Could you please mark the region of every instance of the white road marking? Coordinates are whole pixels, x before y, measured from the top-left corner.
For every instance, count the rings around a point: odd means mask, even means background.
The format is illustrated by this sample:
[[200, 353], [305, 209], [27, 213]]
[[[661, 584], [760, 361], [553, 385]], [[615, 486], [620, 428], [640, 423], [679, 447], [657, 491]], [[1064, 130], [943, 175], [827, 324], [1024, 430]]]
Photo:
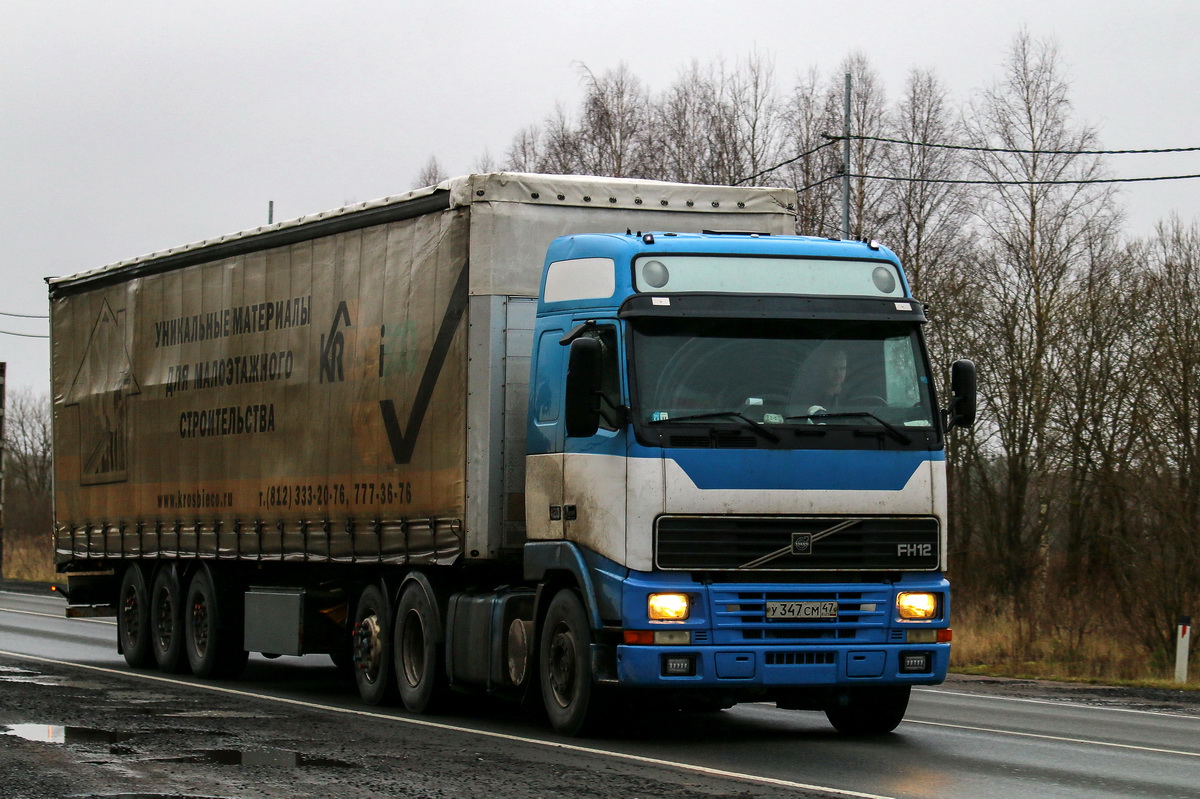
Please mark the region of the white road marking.
[[310, 709], [475, 735], [501, 740], [627, 761], [647, 765], [672, 768], [704, 775], [793, 789], [825, 792], [837, 796], [858, 799], [897, 799], [892, 797], [815, 785], [631, 754], [466, 727], [416, 718], [389, 715], [370, 711], [339, 707], [261, 694], [214, 685], [188, 682], [158, 675], [137, 673], [0, 650], [0, 655], [30, 661], [82, 669], [129, 678], [178, 685], [226, 695], [263, 700]]
[[946, 723], [906, 719], [903, 723], [939, 727], [1020, 737], [1124, 749], [1160, 754], [1168, 754], [1200, 758], [1200, 752], [1193, 752], [1158, 748], [1136, 745], [1075, 738], [1045, 734], [996, 729]]
[[74, 619], [70, 619], [62, 614], [52, 614], [30, 611], [18, 610], [6, 608], [0, 608], [0, 612], [43, 617], [74, 621], [85, 621], [95, 623], [112, 625], [116, 626], [118, 622], [100, 618], [90, 618], [86, 617]]

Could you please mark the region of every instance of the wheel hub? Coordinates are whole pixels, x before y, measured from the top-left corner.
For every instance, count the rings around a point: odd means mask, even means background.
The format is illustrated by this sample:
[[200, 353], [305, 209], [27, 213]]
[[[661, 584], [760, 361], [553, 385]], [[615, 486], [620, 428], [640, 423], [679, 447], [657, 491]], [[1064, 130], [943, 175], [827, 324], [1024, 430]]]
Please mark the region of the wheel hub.
[[421, 684], [424, 677], [425, 665], [425, 632], [423, 622], [419, 613], [412, 611], [406, 616], [402, 629], [401, 653], [402, 669], [405, 679], [409, 686], [416, 687]]
[[373, 683], [379, 679], [381, 667], [382, 654], [381, 631], [378, 617], [374, 613], [361, 620], [355, 628], [355, 649], [357, 666], [367, 681]]
[[576, 640], [572, 630], [561, 626], [552, 635], [549, 654], [549, 672], [551, 689], [557, 703], [564, 708], [568, 707], [573, 698], [578, 672], [578, 665], [576, 655]]

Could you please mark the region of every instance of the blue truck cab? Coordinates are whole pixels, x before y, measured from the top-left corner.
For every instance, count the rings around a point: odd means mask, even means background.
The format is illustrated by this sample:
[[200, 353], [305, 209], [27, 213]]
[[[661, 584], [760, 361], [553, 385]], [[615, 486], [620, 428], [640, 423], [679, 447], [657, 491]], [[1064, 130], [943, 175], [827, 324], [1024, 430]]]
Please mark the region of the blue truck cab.
[[954, 424], [969, 424], [974, 414], [974, 368], [968, 360], [954, 364], [951, 402], [941, 411], [923, 337], [924, 307], [913, 298], [897, 256], [878, 244], [793, 236], [726, 233], [579, 234], [555, 239], [546, 255], [533, 339], [527, 432], [525, 578], [538, 586], [537, 621], [541, 690], [552, 724], [562, 732], [580, 733], [604, 714], [614, 693], [686, 707], [726, 707], [741, 701], [773, 701], [783, 708], [823, 710], [837, 729], [853, 733], [887, 732], [902, 721], [911, 686], [940, 683], [948, 673], [951, 633], [947, 563], [945, 435]]

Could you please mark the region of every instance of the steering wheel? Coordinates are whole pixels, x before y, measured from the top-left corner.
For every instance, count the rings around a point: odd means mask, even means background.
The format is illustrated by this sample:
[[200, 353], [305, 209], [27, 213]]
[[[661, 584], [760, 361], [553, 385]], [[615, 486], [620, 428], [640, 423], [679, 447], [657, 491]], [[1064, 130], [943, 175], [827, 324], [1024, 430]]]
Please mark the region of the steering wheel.
[[849, 398], [846, 402], [847, 405], [857, 405], [869, 407], [880, 407], [887, 406], [887, 402], [884, 398], [877, 395], [861, 395]]

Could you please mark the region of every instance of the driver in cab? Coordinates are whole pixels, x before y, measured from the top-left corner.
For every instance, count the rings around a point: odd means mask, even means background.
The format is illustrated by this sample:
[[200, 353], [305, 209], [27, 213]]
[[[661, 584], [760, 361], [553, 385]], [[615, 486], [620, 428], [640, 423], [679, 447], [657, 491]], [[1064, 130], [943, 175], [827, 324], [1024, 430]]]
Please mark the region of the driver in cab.
[[810, 415], [829, 413], [841, 405], [847, 370], [847, 355], [845, 349], [835, 348], [819, 354], [818, 359], [811, 373], [811, 383], [805, 395], [807, 400], [804, 413]]

